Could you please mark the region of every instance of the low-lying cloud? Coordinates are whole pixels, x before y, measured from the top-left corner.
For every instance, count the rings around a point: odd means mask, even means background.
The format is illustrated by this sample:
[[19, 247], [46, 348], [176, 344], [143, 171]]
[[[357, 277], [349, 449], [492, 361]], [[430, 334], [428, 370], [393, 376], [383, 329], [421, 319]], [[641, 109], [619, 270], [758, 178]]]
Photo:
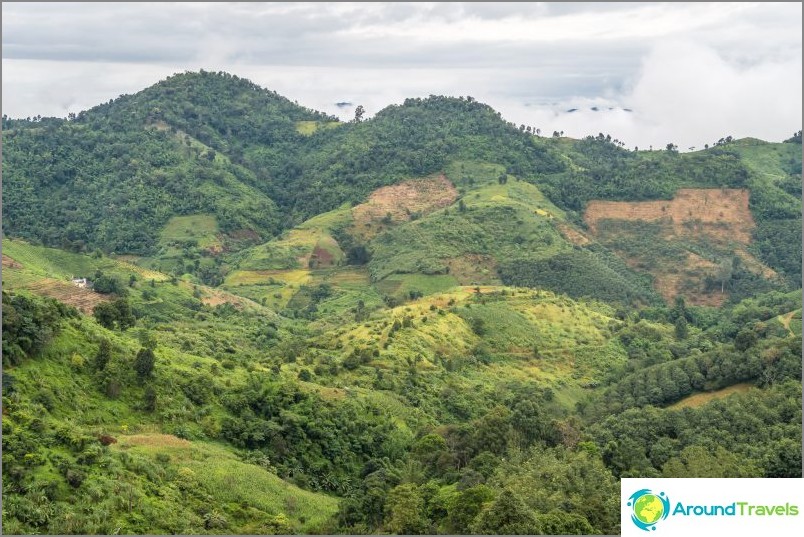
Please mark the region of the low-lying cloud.
[[223, 70], [245, 77], [302, 104], [349, 120], [354, 108], [336, 106], [341, 101], [364, 105], [368, 117], [388, 105], [432, 94], [471, 95], [501, 111], [507, 120], [539, 128], [548, 135], [555, 130], [576, 137], [603, 132], [629, 145], [662, 147], [671, 141], [683, 149], [712, 142], [726, 135], [782, 140], [801, 127], [801, 4], [527, 3], [386, 3], [84, 4], [3, 4], [3, 112], [13, 117], [67, 115], [148, 86], [174, 73], [196, 69]]

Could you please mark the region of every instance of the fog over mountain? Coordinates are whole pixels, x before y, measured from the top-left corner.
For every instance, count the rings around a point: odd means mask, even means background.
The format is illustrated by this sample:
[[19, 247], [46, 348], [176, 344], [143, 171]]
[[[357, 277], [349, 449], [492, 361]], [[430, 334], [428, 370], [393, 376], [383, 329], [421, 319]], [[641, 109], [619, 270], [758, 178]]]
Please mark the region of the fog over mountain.
[[3, 5], [3, 113], [13, 117], [65, 115], [146, 86], [179, 71], [202, 69], [233, 72], [308, 106], [349, 120], [358, 104], [364, 105], [367, 117], [405, 98], [435, 94], [470, 95], [500, 110], [507, 120], [577, 137], [604, 132], [624, 141], [629, 147], [663, 146], [672, 141], [684, 150], [730, 135], [780, 141], [801, 127], [802, 60], [801, 4], [727, 3], [690, 4], [648, 3], [538, 3], [404, 3], [384, 4], [316, 3], [168, 4], [24, 3]]

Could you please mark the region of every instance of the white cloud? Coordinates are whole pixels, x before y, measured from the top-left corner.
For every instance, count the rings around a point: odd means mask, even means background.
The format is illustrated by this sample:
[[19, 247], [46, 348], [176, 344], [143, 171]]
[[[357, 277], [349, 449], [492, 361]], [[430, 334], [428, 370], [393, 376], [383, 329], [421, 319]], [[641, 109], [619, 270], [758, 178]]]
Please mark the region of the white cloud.
[[200, 68], [233, 72], [308, 106], [330, 113], [349, 115], [333, 105], [340, 100], [361, 103], [371, 113], [405, 98], [432, 94], [471, 95], [501, 111], [506, 119], [576, 136], [605, 132], [632, 145], [662, 145], [672, 141], [684, 148], [709, 142], [727, 134], [779, 140], [801, 127], [801, 4], [727, 3], [428, 3], [156, 3], [3, 4], [3, 112], [15, 117], [74, 113], [124, 93], [133, 93], [173, 73]]

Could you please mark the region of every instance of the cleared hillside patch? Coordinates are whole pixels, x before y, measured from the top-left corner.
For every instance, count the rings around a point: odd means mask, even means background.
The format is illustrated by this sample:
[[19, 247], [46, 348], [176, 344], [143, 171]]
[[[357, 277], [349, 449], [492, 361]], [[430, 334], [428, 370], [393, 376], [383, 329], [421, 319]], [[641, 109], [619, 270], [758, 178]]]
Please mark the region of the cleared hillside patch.
[[751, 242], [751, 233], [755, 226], [754, 220], [749, 207], [749, 191], [745, 189], [679, 189], [672, 200], [636, 202], [592, 201], [588, 204], [583, 218], [592, 233], [597, 233], [597, 223], [602, 220], [646, 221], [650, 222], [666, 220], [671, 223], [672, 234], [667, 236], [705, 236], [716, 242], [727, 244], [735, 242], [746, 245]]
[[735, 393], [743, 393], [748, 391], [755, 386], [749, 383], [739, 383], [728, 387], [710, 392], [697, 393], [684, 398], [668, 407], [672, 409], [691, 408], [696, 408], [706, 404], [711, 401], [724, 398]]
[[190, 242], [195, 242], [199, 248], [207, 250], [213, 253], [220, 253], [222, 245], [218, 237], [219, 229], [215, 215], [201, 215], [179, 216], [171, 218], [161, 232], [159, 246], [175, 249], [174, 254], [181, 254], [180, 244]]
[[296, 127], [296, 132], [305, 136], [310, 136], [320, 130], [324, 130], [336, 128], [342, 124], [337, 121], [318, 121], [308, 120], [306, 121], [297, 121], [295, 125]]
[[458, 198], [458, 192], [452, 183], [443, 174], [426, 178], [409, 180], [398, 184], [380, 188], [374, 191], [366, 202], [357, 206], [352, 209], [353, 224], [352, 234], [365, 240], [373, 237], [393, 224], [410, 221], [452, 204]]
[[706, 280], [716, 278], [719, 264], [737, 255], [748, 270], [767, 279], [775, 278], [775, 272], [752, 256], [746, 248], [751, 242], [755, 223], [749, 207], [749, 191], [744, 189], [679, 189], [672, 201], [625, 202], [593, 201], [588, 204], [584, 217], [590, 231], [602, 243], [622, 256], [630, 268], [651, 274], [654, 279], [654, 288], [668, 303], [681, 295], [692, 305], [721, 306], [728, 298], [728, 293], [706, 286]]

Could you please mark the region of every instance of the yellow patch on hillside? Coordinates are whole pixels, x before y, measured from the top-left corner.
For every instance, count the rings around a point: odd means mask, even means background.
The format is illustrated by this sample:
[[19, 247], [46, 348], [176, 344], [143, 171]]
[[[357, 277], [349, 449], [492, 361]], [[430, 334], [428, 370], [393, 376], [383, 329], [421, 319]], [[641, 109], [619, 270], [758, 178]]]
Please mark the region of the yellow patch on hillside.
[[691, 408], [699, 407], [713, 400], [720, 399], [736, 393], [743, 393], [748, 391], [755, 386], [748, 383], [740, 383], [716, 391], [694, 394], [684, 398], [668, 407], [672, 409]]
[[179, 438], [173, 435], [165, 434], [157, 434], [140, 434], [118, 437], [118, 443], [116, 446], [122, 449], [133, 446], [164, 447], [168, 447], [191, 448], [191, 443], [187, 440]]
[[739, 256], [745, 267], [749, 270], [767, 279], [775, 279], [778, 275], [775, 271], [757, 259], [744, 248], [740, 247], [735, 250], [735, 254]]
[[725, 244], [733, 243], [749, 244], [755, 223], [749, 208], [749, 191], [745, 189], [679, 189], [673, 200], [665, 201], [628, 202], [590, 201], [583, 217], [593, 234], [597, 232], [597, 223], [602, 220], [635, 220], [647, 221], [668, 220], [672, 225], [672, 233], [678, 237], [706, 235], [710, 240]]
[[356, 268], [344, 268], [340, 269], [333, 269], [333, 272], [327, 274], [323, 277], [323, 281], [338, 286], [347, 286], [351, 285], [358, 286], [366, 286], [370, 285], [370, 279], [368, 271], [366, 269]]
[[271, 281], [297, 285], [301, 285], [309, 282], [312, 278], [309, 270], [295, 269], [290, 270], [257, 270], [253, 271], [243, 270], [236, 271], [228, 275], [225, 282], [228, 285], [241, 285], [270, 284]]
[[218, 289], [210, 288], [204, 288], [200, 299], [203, 304], [214, 307], [227, 303], [232, 304], [235, 308], [240, 309], [248, 305], [256, 306], [257, 304], [248, 299]]
[[413, 214], [417, 214], [421, 216], [450, 205], [457, 199], [458, 193], [453, 184], [443, 175], [432, 177], [410, 180], [394, 185], [380, 188], [374, 191], [366, 202], [357, 206], [352, 209], [353, 224], [352, 233], [364, 239], [370, 239], [390, 225], [411, 220]]

